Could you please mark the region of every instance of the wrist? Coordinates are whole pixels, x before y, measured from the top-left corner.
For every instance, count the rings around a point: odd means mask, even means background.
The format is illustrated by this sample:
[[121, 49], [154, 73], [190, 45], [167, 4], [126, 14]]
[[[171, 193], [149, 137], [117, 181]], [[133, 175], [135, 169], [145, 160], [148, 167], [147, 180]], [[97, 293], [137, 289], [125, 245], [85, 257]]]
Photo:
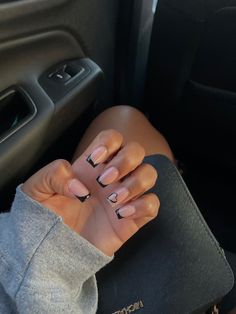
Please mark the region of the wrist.
[[88, 234], [85, 232], [81, 232], [80, 235], [81, 236], [86, 240], [100, 251], [107, 256], [112, 257], [119, 249], [123, 244], [123, 243], [118, 237], [114, 238], [115, 237], [109, 237], [109, 241], [103, 234], [101, 237]]

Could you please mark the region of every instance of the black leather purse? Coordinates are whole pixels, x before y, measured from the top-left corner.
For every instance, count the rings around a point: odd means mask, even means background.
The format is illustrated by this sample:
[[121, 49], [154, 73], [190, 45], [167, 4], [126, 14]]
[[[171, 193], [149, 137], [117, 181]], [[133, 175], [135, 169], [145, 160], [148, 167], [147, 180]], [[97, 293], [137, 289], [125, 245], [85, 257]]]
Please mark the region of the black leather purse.
[[161, 203], [160, 213], [157, 219], [145, 227], [130, 240], [118, 253], [113, 262], [97, 274], [99, 294], [99, 301], [98, 314], [125, 314], [129, 313], [152, 314], [179, 314], [202, 313], [223, 298], [231, 289], [234, 283], [233, 274], [222, 250], [206, 224], [177, 169], [168, 159], [162, 156], [150, 156], [144, 161], [150, 163], [158, 170], [159, 178], [156, 187], [152, 190], [159, 195]]

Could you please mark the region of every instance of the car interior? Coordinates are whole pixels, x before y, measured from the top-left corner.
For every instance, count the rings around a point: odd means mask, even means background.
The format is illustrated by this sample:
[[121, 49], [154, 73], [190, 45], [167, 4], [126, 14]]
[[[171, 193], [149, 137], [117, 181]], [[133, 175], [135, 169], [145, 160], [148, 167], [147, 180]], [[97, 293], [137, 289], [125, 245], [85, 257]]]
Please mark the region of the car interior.
[[0, 0], [0, 67], [1, 71], [0, 88], [0, 207], [2, 212], [8, 211], [14, 196], [16, 186], [21, 183], [38, 169], [51, 161], [60, 158], [71, 160], [76, 147], [85, 130], [93, 119], [105, 109], [115, 105], [128, 105], [136, 107], [144, 113], [155, 127], [166, 137], [183, 171], [183, 177], [208, 225], [224, 250], [232, 268], [236, 273], [236, 236], [234, 199], [236, 186], [235, 182], [236, 166], [236, 0], [125, 0]]

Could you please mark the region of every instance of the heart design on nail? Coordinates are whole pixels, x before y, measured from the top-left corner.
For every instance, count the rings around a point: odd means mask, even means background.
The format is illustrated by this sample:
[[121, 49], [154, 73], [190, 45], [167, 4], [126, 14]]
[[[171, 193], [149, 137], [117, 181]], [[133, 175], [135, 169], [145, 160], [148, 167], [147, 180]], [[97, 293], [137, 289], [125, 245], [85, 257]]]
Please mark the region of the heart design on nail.
[[116, 198], [118, 198], [118, 194], [116, 193], [114, 193], [108, 197], [108, 200], [113, 203], [115, 203], [113, 204], [117, 203], [118, 199]]

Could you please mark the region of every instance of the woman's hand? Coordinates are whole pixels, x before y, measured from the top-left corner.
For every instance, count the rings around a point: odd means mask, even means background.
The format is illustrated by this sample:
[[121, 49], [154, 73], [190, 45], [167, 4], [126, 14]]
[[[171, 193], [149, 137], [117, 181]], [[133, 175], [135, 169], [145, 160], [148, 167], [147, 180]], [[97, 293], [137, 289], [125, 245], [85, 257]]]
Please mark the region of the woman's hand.
[[155, 194], [143, 194], [153, 187], [157, 179], [157, 172], [150, 164], [141, 164], [145, 155], [145, 151], [138, 143], [132, 142], [124, 145], [122, 135], [114, 130], [108, 130], [100, 133], [82, 155], [72, 165], [64, 160], [58, 160], [43, 168], [23, 184], [22, 189], [26, 194], [63, 218], [64, 222], [72, 229], [86, 239], [105, 254], [111, 256], [133, 235], [143, 226], [156, 217], [159, 209], [159, 200]]

